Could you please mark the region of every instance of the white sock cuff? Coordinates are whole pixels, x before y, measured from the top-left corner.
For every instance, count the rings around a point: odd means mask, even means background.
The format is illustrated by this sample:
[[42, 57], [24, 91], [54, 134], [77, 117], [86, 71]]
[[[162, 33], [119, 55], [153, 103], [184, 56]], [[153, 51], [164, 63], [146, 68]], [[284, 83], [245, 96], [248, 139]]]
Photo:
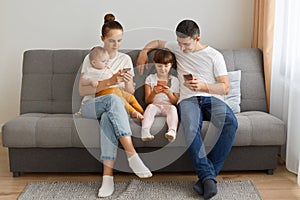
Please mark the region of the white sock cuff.
[[128, 158], [128, 160], [129, 162], [134, 159], [139, 159], [140, 161], [139, 155], [136, 153], [134, 154]]
[[109, 175], [103, 175], [102, 179], [105, 180], [113, 180], [114, 177]]

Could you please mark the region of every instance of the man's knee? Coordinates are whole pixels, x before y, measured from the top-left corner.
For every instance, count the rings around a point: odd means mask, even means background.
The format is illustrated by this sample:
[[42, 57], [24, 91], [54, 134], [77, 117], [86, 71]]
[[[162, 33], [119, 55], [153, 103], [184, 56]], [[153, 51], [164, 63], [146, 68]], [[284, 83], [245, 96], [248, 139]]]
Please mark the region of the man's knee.
[[231, 113], [227, 115], [226, 120], [227, 124], [231, 125], [233, 129], [234, 127], [236, 130], [238, 126], [238, 122], [236, 116], [233, 114], [235, 113]]

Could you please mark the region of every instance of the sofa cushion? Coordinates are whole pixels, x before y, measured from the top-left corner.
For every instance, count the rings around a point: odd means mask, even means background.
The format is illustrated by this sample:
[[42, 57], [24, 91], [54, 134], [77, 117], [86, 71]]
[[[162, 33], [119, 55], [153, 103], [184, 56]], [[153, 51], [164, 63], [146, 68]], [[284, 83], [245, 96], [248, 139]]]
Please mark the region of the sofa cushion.
[[73, 119], [71, 114], [53, 114], [31, 113], [21, 115], [14, 119], [6, 123], [2, 128], [3, 146], [20, 148], [25, 147], [44, 147], [48, 148], [55, 147], [82, 147], [80, 139], [75, 128]]
[[[88, 119], [79, 117], [73, 118], [72, 114], [50, 114], [32, 113], [22, 115], [8, 122], [2, 127], [3, 139], [3, 145], [7, 147], [43, 147], [47, 148], [56, 147], [81, 147], [96, 148], [100, 147], [99, 125], [97, 120]], [[239, 125], [233, 146], [268, 145], [281, 145], [285, 144], [285, 127], [283, 122], [270, 114], [258, 111], [250, 111], [236, 114]], [[173, 143], [169, 144], [163, 134], [168, 130], [165, 121], [165, 117], [157, 117], [150, 132], [155, 135], [155, 139], [150, 142], [142, 142], [140, 138], [141, 125], [141, 121], [136, 119], [130, 119], [131, 128], [133, 133], [133, 142], [135, 147], [162, 147], [167, 145], [172, 146], [185, 146], [185, 142], [181, 125], [178, 129], [177, 140]], [[205, 138], [209, 126], [209, 122], [204, 121], [202, 131]]]
[[285, 125], [283, 121], [267, 113], [258, 111], [249, 111], [247, 112], [243, 112], [236, 114], [238, 121], [238, 127], [235, 140], [234, 142], [234, 146], [242, 146], [253, 145], [257, 146], [264, 145], [284, 145], [286, 141], [285, 129]]

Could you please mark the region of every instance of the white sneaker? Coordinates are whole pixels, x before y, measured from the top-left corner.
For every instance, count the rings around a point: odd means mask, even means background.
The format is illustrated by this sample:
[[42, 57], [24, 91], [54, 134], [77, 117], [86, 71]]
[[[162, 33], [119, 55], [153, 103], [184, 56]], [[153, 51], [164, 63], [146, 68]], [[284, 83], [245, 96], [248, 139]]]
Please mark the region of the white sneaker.
[[165, 135], [165, 136], [168, 140], [170, 142], [174, 142], [176, 138], [176, 131], [172, 129], [168, 131]]

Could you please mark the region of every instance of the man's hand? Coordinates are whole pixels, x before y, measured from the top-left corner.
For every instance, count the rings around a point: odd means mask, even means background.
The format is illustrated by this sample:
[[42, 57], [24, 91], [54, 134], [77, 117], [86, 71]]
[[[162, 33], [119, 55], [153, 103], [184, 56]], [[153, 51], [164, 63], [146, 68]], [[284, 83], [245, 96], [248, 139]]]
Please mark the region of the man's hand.
[[139, 74], [142, 75], [144, 72], [144, 68], [148, 69], [148, 58], [147, 51], [143, 50], [139, 53], [139, 54], [136, 64], [136, 66], [138, 69]]
[[201, 89], [205, 83], [201, 81], [197, 78], [194, 77], [192, 80], [186, 80], [184, 83], [185, 86], [194, 91], [201, 91]]

